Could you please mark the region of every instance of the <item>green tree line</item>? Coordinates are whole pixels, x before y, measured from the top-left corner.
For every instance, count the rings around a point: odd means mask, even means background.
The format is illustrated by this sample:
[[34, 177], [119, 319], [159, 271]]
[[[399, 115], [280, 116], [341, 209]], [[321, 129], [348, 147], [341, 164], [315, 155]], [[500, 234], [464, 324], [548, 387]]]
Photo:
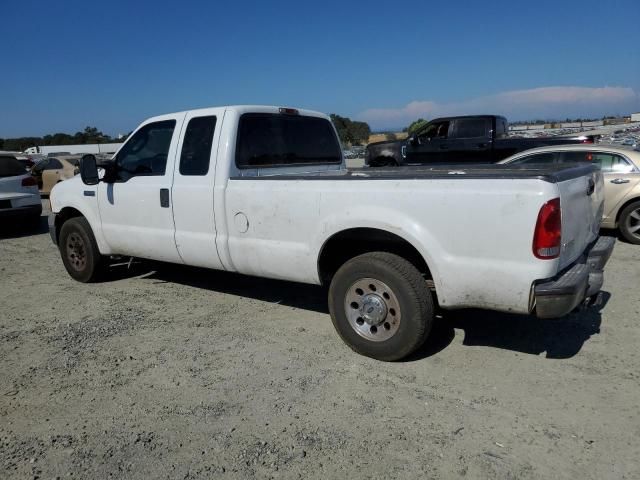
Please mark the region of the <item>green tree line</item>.
[[360, 145], [368, 143], [368, 140], [371, 133], [371, 130], [367, 122], [353, 121], [349, 118], [340, 116], [336, 114], [330, 114], [330, 117], [338, 133], [340, 140], [343, 145]]
[[83, 131], [79, 131], [72, 135], [64, 133], [57, 133], [45, 135], [42, 137], [25, 137], [4, 139], [0, 138], [0, 150], [11, 151], [23, 151], [32, 146], [67, 145], [86, 144], [115, 143], [123, 142], [127, 137], [118, 139], [105, 134], [94, 127], [86, 127]]

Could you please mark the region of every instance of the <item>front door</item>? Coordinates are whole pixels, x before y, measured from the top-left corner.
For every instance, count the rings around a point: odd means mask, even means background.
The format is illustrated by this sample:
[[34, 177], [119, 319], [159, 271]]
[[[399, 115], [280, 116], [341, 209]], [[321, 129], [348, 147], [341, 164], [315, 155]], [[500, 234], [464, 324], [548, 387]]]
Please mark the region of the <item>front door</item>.
[[640, 181], [640, 174], [632, 163], [622, 156], [612, 152], [600, 151], [581, 150], [577, 151], [563, 151], [557, 153], [561, 156], [560, 161], [565, 162], [590, 162], [600, 167], [603, 174], [605, 199], [603, 219], [607, 219], [615, 210], [618, 206]]
[[418, 132], [414, 137], [415, 141], [411, 142], [407, 142], [405, 164], [412, 164], [440, 163], [446, 161], [446, 156], [448, 148], [448, 139], [450, 124], [449, 120], [448, 121], [434, 122], [427, 124], [423, 130]]
[[182, 263], [175, 244], [171, 191], [173, 179], [173, 168], [176, 155], [178, 141], [185, 114], [179, 114], [161, 117], [143, 125], [132, 135], [118, 152], [115, 159], [116, 171], [114, 182], [108, 183], [101, 182], [98, 189], [100, 217], [104, 236], [113, 252], [139, 257], [177, 263]]
[[604, 178], [605, 201], [604, 214], [604, 218], [608, 218], [619, 204], [625, 201], [625, 197], [631, 192], [640, 181], [640, 174], [636, 171], [635, 167], [624, 158], [622, 156], [608, 153], [593, 153], [593, 162], [600, 165]]

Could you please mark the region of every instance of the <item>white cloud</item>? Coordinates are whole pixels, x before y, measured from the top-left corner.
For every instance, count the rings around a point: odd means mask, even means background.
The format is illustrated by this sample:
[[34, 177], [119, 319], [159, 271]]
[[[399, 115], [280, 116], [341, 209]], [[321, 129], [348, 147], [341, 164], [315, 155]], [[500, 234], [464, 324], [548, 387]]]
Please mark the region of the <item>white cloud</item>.
[[573, 86], [559, 87], [543, 87], [525, 90], [510, 91], [458, 102], [440, 103], [433, 101], [414, 101], [401, 108], [379, 109], [368, 109], [355, 116], [359, 120], [367, 121], [373, 129], [403, 126], [420, 117], [429, 119], [441, 116], [471, 114], [501, 114], [512, 120], [535, 119], [560, 119], [580, 117], [597, 117], [610, 114], [627, 113], [640, 109], [640, 96], [630, 87], [601, 87], [597, 88]]

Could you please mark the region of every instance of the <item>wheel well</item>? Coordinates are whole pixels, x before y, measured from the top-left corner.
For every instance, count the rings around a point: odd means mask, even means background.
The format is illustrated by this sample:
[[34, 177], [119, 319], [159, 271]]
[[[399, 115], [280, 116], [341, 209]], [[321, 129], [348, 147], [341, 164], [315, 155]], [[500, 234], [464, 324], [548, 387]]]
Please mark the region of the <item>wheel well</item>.
[[420, 271], [427, 280], [432, 280], [432, 276], [425, 260], [415, 247], [406, 240], [399, 236], [383, 230], [372, 228], [355, 228], [339, 232], [326, 241], [321, 250], [318, 261], [318, 270], [320, 279], [323, 284], [328, 284], [335, 273], [345, 262], [354, 257], [368, 252], [381, 251], [395, 254], [409, 261]]
[[78, 210], [72, 207], [64, 207], [55, 217], [55, 228], [56, 242], [58, 241], [59, 237], [60, 230], [65, 222], [71, 218], [76, 217], [83, 217], [82, 213]]
[[637, 197], [630, 199], [623, 204], [618, 210], [616, 216], [616, 225], [618, 225], [622, 211], [630, 204], [635, 202], [640, 201], [640, 197]]
[[378, 156], [371, 160], [369, 163], [370, 166], [391, 165], [398, 165], [398, 164], [395, 158], [391, 156]]

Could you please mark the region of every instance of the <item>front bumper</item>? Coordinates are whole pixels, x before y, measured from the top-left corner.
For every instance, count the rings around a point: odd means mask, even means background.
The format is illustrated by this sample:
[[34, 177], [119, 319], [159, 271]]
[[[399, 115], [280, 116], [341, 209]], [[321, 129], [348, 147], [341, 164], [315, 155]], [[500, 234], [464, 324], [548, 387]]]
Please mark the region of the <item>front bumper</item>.
[[597, 294], [600, 290], [604, 282], [603, 270], [612, 253], [615, 243], [615, 237], [599, 237], [584, 253], [580, 259], [568, 269], [555, 278], [538, 283], [534, 286], [535, 310], [537, 318], [556, 318], [564, 316], [572, 311], [583, 302]]

